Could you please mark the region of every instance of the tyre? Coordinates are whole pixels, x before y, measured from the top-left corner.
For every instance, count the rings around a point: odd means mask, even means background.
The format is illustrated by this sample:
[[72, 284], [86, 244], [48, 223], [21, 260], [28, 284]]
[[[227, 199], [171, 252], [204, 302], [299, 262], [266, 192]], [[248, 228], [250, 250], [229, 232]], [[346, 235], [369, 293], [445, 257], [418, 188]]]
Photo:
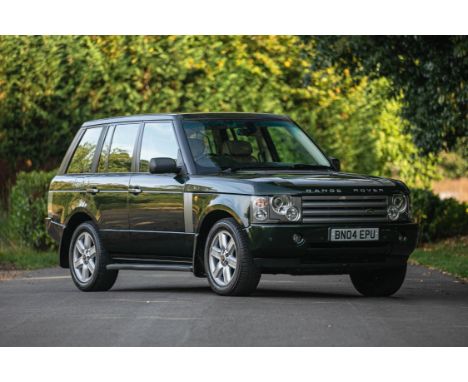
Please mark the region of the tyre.
[[350, 273], [352, 283], [358, 292], [365, 296], [374, 297], [380, 297], [391, 296], [399, 290], [403, 283], [405, 278], [407, 266], [406, 263], [400, 267], [370, 271]]
[[255, 265], [249, 251], [248, 246], [247, 235], [233, 218], [227, 218], [219, 221], [212, 227], [207, 238], [204, 255], [204, 263], [207, 276], [210, 285], [213, 291], [220, 295], [229, 296], [238, 296], [251, 294], [256, 288], [260, 280], [261, 274]]
[[102, 244], [96, 226], [90, 222], [85, 222], [78, 226], [73, 234], [69, 250], [69, 260], [71, 276], [76, 286], [83, 291], [105, 291], [110, 289], [116, 281], [118, 274], [118, 270], [107, 270], [106, 266], [110, 261], [109, 257]]

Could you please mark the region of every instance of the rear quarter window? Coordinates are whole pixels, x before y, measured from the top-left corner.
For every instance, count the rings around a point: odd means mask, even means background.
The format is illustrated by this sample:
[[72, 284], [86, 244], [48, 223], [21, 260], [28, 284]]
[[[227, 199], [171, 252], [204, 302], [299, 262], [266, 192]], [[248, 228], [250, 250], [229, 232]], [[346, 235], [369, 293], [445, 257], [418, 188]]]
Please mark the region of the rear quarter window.
[[99, 139], [102, 131], [102, 127], [97, 127], [95, 128], [88, 128], [83, 135], [73, 155], [67, 170], [67, 173], [86, 173], [91, 172], [92, 165], [94, 156]]

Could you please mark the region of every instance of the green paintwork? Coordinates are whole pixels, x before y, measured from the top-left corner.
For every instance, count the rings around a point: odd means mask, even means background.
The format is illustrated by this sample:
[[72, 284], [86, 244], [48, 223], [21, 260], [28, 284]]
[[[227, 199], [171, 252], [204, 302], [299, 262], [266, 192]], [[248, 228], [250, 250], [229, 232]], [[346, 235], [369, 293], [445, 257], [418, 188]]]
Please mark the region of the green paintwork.
[[[388, 179], [340, 172], [330, 169], [303, 171], [242, 171], [203, 175], [195, 173], [190, 152], [181, 132], [180, 116], [172, 116], [181, 151], [184, 166], [179, 174], [156, 174], [132, 172], [126, 173], [111, 173], [65, 174], [68, 161], [73, 153], [73, 147], [70, 148], [58, 175], [54, 178], [50, 186], [48, 218], [49, 231], [59, 242], [71, 218], [79, 213], [88, 215], [98, 227], [106, 248], [115, 259], [131, 261], [153, 260], [191, 263], [197, 252], [197, 241], [204, 219], [212, 213], [223, 211], [233, 217], [247, 232], [252, 253], [255, 258], [298, 258], [309, 252], [315, 244], [317, 253], [328, 253], [331, 257], [347, 251], [338, 246], [328, 243], [328, 229], [334, 224], [287, 224], [253, 225], [249, 222], [251, 196], [283, 194], [302, 195], [324, 195], [339, 188], [343, 194], [360, 195], [364, 193], [389, 195], [396, 192], [409, 192], [403, 183]], [[418, 226], [409, 222], [371, 224], [382, 229], [382, 242], [379, 248], [366, 247], [347, 250], [348, 254], [373, 251], [387, 256], [392, 255], [406, 259], [415, 247]], [[298, 245], [291, 240], [294, 233], [300, 233], [306, 240], [306, 245]], [[358, 227], [362, 224], [339, 224], [340, 227]], [[98, 152], [94, 158], [93, 165], [95, 170], [99, 159]], [[126, 122], [138, 122], [137, 117], [127, 117]], [[138, 167], [136, 161], [132, 166], [132, 170]], [[142, 192], [132, 192], [136, 187]], [[399, 240], [403, 236], [407, 237], [405, 241]], [[90, 191], [97, 188], [96, 194]]]

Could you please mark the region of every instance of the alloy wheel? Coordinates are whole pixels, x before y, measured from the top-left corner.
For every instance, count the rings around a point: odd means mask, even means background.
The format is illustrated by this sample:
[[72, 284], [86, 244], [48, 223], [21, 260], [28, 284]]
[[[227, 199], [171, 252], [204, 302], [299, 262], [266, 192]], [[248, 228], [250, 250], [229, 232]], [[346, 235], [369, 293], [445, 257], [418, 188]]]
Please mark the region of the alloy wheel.
[[73, 265], [74, 273], [80, 282], [85, 283], [89, 281], [92, 277], [94, 273], [95, 269], [96, 261], [96, 248], [94, 240], [91, 234], [87, 232], [82, 232], [78, 237], [75, 242], [73, 253]]
[[210, 273], [214, 281], [220, 286], [226, 287], [232, 280], [235, 274], [237, 266], [237, 250], [235, 241], [231, 234], [226, 230], [221, 230], [216, 234], [211, 243], [209, 255], [209, 263]]

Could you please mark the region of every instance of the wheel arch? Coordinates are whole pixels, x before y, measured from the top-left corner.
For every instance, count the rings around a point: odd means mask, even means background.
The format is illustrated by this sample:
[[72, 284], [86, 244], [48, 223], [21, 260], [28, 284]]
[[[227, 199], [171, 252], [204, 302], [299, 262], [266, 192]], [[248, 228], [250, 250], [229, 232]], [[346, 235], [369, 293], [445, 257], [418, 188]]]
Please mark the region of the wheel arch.
[[205, 275], [204, 263], [203, 259], [206, 240], [211, 229], [219, 220], [226, 218], [233, 218], [238, 224], [243, 225], [241, 220], [235, 212], [223, 205], [221, 208], [214, 208], [207, 212], [201, 220], [197, 231], [198, 233], [193, 258], [193, 273], [198, 277], [204, 277]]
[[91, 215], [86, 212], [79, 210], [69, 217], [60, 242], [59, 253], [59, 261], [60, 267], [65, 268], [69, 268], [69, 248], [71, 239], [76, 228], [81, 224], [87, 221], [95, 222]]

